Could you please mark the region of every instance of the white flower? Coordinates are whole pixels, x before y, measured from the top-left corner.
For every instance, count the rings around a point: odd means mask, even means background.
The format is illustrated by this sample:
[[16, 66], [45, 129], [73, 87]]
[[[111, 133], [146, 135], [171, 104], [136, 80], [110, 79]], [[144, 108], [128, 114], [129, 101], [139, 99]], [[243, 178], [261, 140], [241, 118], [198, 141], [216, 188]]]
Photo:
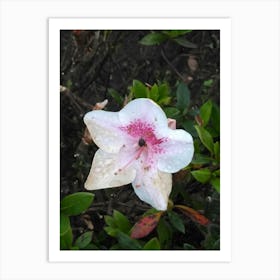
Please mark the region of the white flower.
[[[166, 210], [169, 196], [172, 186], [172, 177], [171, 173], [175, 173], [186, 166], [191, 162], [194, 151], [192, 135], [181, 129], [172, 129], [168, 127], [168, 120], [162, 109], [150, 99], [140, 98], [129, 102], [123, 109], [118, 112], [111, 112], [99, 110], [89, 112], [83, 117], [93, 140], [100, 149], [95, 154], [89, 175], [85, 184], [85, 188], [89, 190], [101, 189], [121, 186], [131, 183], [137, 196], [142, 200], [159, 210]], [[174, 127], [174, 122], [171, 122], [170, 127]]]

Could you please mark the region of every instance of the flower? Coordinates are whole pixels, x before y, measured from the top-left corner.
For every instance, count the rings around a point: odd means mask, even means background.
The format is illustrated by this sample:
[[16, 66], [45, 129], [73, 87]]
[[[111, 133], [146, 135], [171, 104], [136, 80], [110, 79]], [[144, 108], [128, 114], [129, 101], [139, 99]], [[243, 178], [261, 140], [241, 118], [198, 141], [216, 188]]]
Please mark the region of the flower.
[[139, 98], [128, 103], [123, 109], [118, 112], [112, 112], [100, 110], [88, 112], [84, 117], [84, 121], [90, 133], [93, 140], [99, 148], [95, 154], [89, 174], [85, 184], [86, 190], [94, 190], [121, 186], [131, 183], [137, 196], [142, 200], [158, 210], [167, 210], [168, 199], [172, 186], [172, 177], [171, 173], [175, 173], [189, 164], [193, 158], [194, 149], [192, 136], [187, 132], [181, 129], [171, 129], [176, 127], [172, 121], [168, 120], [162, 109], [155, 103], [151, 100], [146, 98]]

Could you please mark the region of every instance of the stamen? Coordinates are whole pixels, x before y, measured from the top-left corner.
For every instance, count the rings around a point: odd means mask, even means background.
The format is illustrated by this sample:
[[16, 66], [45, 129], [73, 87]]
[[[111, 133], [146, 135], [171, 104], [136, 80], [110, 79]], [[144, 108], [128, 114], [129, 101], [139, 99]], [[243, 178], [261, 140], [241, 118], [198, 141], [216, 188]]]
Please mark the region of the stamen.
[[138, 145], [141, 147], [146, 146], [146, 141], [141, 137], [138, 142]]
[[135, 156], [122, 167], [123, 168], [118, 169], [118, 172], [120, 172], [124, 169], [128, 167], [134, 160], [138, 160], [140, 157], [145, 148], [145, 146], [141, 147], [140, 147], [137, 152]]

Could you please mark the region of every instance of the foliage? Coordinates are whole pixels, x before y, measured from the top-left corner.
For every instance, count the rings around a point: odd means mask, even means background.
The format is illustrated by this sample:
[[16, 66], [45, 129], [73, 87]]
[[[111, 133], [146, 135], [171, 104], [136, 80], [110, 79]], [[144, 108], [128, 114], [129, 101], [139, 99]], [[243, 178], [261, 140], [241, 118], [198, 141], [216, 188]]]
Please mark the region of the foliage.
[[[121, 75], [128, 75], [114, 83], [114, 77], [119, 75], [119, 68], [115, 71], [111, 82], [103, 88], [81, 72], [79, 80], [72, 73], [86, 66], [86, 62], [82, 61], [78, 69], [69, 67], [72, 62], [63, 68], [65, 72], [62, 83], [75, 93], [71, 99], [62, 96], [62, 125], [69, 119], [74, 119], [71, 129], [62, 132], [61, 148], [62, 152], [62, 192], [60, 222], [60, 245], [62, 250], [215, 250], [219, 250], [220, 230], [220, 119], [219, 96], [219, 35], [214, 31], [174, 30], [140, 31], [137, 37], [130, 37], [134, 47], [139, 49], [138, 59], [125, 74], [127, 69], [123, 66]], [[194, 137], [195, 153], [191, 164], [173, 176], [173, 185], [168, 211], [156, 211], [140, 201], [131, 190], [131, 186], [125, 186], [120, 190], [110, 189], [84, 192], [83, 185], [90, 166], [90, 158], [96, 150], [95, 145], [88, 141], [83, 130], [82, 117], [90, 108], [84, 101], [94, 104], [108, 98], [113, 107], [113, 111], [118, 111], [129, 100], [143, 97], [151, 99], [162, 107], [168, 118], [176, 119], [177, 127], [187, 130]], [[79, 47], [76, 51], [92, 64], [98, 56], [104, 59], [96, 61], [96, 65], [105, 65], [102, 71], [108, 71], [118, 58], [128, 56], [126, 45], [126, 33], [114, 33], [114, 31], [91, 32], [91, 41], [77, 32], [71, 37]], [[104, 48], [104, 53], [97, 56], [84, 46], [93, 42], [91, 48], [96, 51]], [[141, 65], [145, 65], [147, 59], [151, 68], [145, 68], [148, 74], [139, 70]], [[190, 67], [190, 57], [198, 63], [198, 67]], [[104, 94], [101, 99], [96, 88], [103, 90]], [[145, 59], [140, 57], [140, 53], [149, 53]], [[69, 56], [75, 61], [76, 52]], [[94, 73], [99, 69], [96, 67], [88, 73]], [[184, 60], [183, 66], [178, 62]], [[152, 62], [151, 57], [157, 59]], [[111, 64], [107, 64], [107, 58]], [[120, 52], [123, 47], [124, 53]], [[67, 54], [66, 50], [61, 52]], [[78, 88], [79, 83], [83, 85]]]

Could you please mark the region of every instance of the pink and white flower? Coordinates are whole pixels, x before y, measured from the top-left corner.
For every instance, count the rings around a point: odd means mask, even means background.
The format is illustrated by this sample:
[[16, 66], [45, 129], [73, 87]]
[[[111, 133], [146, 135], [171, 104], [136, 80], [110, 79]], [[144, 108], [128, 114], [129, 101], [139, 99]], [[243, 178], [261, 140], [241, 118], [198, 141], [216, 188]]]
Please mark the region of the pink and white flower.
[[89, 175], [85, 184], [85, 188], [89, 190], [101, 189], [121, 186], [131, 183], [137, 196], [143, 201], [149, 204], [159, 210], [167, 210], [168, 199], [172, 186], [172, 177], [171, 173], [175, 173], [189, 164], [193, 158], [194, 149], [192, 136], [187, 132], [181, 129], [175, 129], [174, 122], [170, 122], [161, 108], [150, 99], [140, 98], [129, 102], [123, 109], [118, 112], [111, 112], [100, 110], [88, 112], [84, 117], [84, 121], [90, 133], [93, 140], [99, 148], [95, 154]]

